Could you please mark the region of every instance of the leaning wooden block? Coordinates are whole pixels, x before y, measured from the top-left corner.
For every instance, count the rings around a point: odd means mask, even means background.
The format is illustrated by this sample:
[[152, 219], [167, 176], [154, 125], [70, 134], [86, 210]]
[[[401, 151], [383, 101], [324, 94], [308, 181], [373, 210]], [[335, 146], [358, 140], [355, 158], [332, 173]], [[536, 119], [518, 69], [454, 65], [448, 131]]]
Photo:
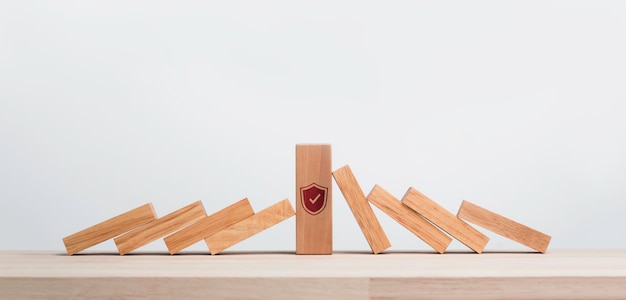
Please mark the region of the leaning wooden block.
[[332, 191], [331, 158], [331, 144], [296, 144], [296, 254], [332, 254]]
[[207, 215], [200, 200], [191, 204], [133, 230], [114, 239], [114, 240], [121, 256], [149, 243], [187, 226], [194, 223]]
[[400, 224], [429, 245], [435, 250], [440, 253], [444, 252], [452, 240], [450, 237], [429, 222], [413, 210], [401, 202], [380, 186], [375, 185], [367, 197], [367, 200], [372, 203]]
[[154, 220], [156, 217], [152, 204], [149, 203], [114, 217], [78, 232], [64, 238], [63, 240], [68, 254], [72, 255], [88, 248], [117, 236]]
[[295, 212], [289, 200], [285, 199], [259, 212], [254, 215], [243, 220], [205, 239], [205, 241], [212, 255], [214, 255], [250, 237], [267, 229], [295, 215]]
[[541, 253], [545, 253], [551, 240], [550, 236], [488, 210], [470, 202], [464, 200], [457, 214], [458, 217], [472, 223], [498, 234], [527, 246]]
[[446, 232], [476, 252], [481, 253], [489, 240], [489, 238], [458, 218], [453, 214], [445, 209], [435, 202], [424, 195], [414, 188], [409, 188], [402, 200], [403, 203], [418, 213], [438, 227]]
[[349, 166], [347, 165], [334, 171], [333, 176], [338, 186], [343, 194], [370, 246], [374, 254], [378, 254], [391, 246], [389, 241], [379, 222]]
[[204, 217], [197, 222], [170, 235], [164, 238], [170, 254], [174, 254], [220, 231], [225, 229], [246, 218], [252, 216], [254, 212], [247, 198], [245, 198], [209, 216]]

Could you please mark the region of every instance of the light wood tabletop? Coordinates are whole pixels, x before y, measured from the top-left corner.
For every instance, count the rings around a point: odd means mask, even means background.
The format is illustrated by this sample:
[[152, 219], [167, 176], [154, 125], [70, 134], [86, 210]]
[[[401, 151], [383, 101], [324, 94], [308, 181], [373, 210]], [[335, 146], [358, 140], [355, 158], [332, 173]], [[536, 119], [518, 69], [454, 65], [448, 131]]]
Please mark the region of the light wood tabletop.
[[375, 255], [368, 252], [336, 252], [332, 255], [296, 255], [292, 252], [224, 252], [214, 256], [204, 253], [183, 252], [179, 254], [138, 252], [121, 256], [115, 252], [107, 253], [86, 252], [69, 256], [65, 252], [0, 251], [0, 299], [127, 299], [202, 299], [224, 298], [237, 299], [425, 299], [626, 299], [626, 250], [601, 251], [595, 250], [552, 250], [545, 254], [512, 252], [485, 252], [481, 254], [470, 252], [408, 252], [388, 251]]

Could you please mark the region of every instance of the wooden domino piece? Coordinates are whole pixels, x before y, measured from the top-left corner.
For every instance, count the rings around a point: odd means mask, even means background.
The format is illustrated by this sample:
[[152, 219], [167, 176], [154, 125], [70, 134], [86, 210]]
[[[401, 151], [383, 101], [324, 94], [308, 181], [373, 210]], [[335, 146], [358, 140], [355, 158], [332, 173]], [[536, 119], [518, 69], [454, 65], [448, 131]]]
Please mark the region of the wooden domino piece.
[[296, 144], [296, 254], [332, 254], [332, 191], [331, 158], [331, 144]]
[[254, 212], [247, 198], [245, 198], [209, 216], [204, 217], [195, 223], [184, 228], [164, 238], [170, 254], [174, 254], [218, 232], [223, 230], [248, 217], [252, 216]]
[[461, 205], [457, 214], [457, 217], [482, 227], [488, 230], [527, 246], [541, 253], [545, 253], [551, 240], [550, 236], [519, 223], [481, 207], [468, 201], [464, 200]]
[[373, 253], [378, 254], [391, 246], [389, 241], [374, 212], [368, 202], [350, 167], [347, 165], [334, 171], [333, 176], [336, 182], [348, 204], [369, 244]]
[[269, 228], [295, 215], [295, 212], [288, 198], [277, 203], [213, 235], [205, 239], [205, 241], [212, 255], [216, 254], [248, 238]]
[[489, 240], [489, 238], [469, 225], [417, 190], [411, 186], [402, 199], [402, 203], [406, 205], [418, 213], [438, 227], [446, 232], [459, 241], [464, 244], [477, 253], [481, 253]]
[[430, 246], [439, 253], [443, 253], [452, 241], [450, 237], [429, 222], [420, 215], [396, 198], [387, 191], [376, 184], [367, 197], [367, 200], [372, 203], [381, 210]]
[[68, 236], [63, 239], [68, 255], [72, 255], [100, 243], [115, 237], [121, 234], [152, 221], [156, 219], [156, 214], [151, 203], [148, 203], [97, 224], [78, 232]]
[[121, 256], [149, 243], [196, 222], [207, 215], [200, 200], [173, 212], [124, 234], [114, 239], [114, 240]]

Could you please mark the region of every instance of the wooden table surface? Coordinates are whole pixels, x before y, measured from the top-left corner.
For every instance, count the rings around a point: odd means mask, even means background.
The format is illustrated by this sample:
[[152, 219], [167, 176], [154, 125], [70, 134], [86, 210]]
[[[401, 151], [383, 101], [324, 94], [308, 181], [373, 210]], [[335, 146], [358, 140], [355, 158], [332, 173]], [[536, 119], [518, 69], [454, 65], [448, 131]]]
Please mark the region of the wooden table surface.
[[332, 255], [295, 255], [289, 252], [227, 252], [213, 256], [202, 253], [185, 253], [171, 256], [167, 253], [143, 253], [120, 256], [116, 253], [91, 253], [69, 256], [62, 252], [0, 251], [0, 299], [173, 299], [212, 299], [216, 298], [245, 299], [454, 299], [626, 299], [626, 250], [604, 251], [565, 251], [553, 250], [546, 254], [510, 252], [487, 252], [480, 254], [469, 252], [448, 252], [441, 254], [426, 252], [387, 252], [376, 255], [365, 252], [336, 252]]

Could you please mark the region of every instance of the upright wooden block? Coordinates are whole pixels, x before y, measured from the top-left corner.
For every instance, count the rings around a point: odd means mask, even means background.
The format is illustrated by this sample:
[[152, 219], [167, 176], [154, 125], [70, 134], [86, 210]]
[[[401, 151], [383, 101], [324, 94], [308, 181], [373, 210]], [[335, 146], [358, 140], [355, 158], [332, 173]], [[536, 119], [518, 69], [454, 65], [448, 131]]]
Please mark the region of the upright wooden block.
[[296, 149], [296, 254], [332, 254], [332, 193], [331, 158], [331, 146], [327, 144], [297, 144]]
[[468, 201], [464, 200], [461, 205], [457, 214], [457, 217], [465, 220], [498, 234], [527, 246], [541, 253], [545, 253], [551, 240], [550, 236], [519, 223], [481, 207]]
[[350, 167], [347, 165], [334, 171], [333, 176], [349, 206], [369, 244], [373, 253], [378, 254], [391, 246], [391, 245], [374, 212], [368, 202]]
[[153, 208], [152, 204], [149, 203], [104, 221], [66, 237], [63, 240], [68, 254], [72, 255], [88, 248], [117, 236], [156, 219], [156, 215]]
[[174, 254], [204, 239], [209, 237], [218, 232], [223, 230], [248, 217], [252, 216], [254, 212], [247, 198], [245, 198], [209, 216], [204, 217], [195, 223], [176, 232], [164, 238], [170, 254]]
[[424, 195], [414, 188], [409, 188], [402, 200], [403, 203], [418, 213], [438, 227], [446, 232], [476, 252], [481, 253], [489, 240], [489, 238], [458, 218], [453, 214], [445, 209], [435, 202]]
[[187, 226], [194, 223], [207, 215], [200, 200], [191, 204], [162, 217], [122, 235], [114, 239], [114, 240], [121, 256], [149, 243]]
[[205, 239], [205, 241], [212, 255], [214, 255], [250, 237], [267, 229], [295, 215], [295, 212], [288, 198], [281, 201], [221, 231]]
[[452, 241], [450, 237], [429, 222], [416, 212], [401, 202], [382, 187], [375, 185], [367, 197], [367, 200], [372, 203], [381, 210], [430, 246], [439, 253], [443, 253]]

